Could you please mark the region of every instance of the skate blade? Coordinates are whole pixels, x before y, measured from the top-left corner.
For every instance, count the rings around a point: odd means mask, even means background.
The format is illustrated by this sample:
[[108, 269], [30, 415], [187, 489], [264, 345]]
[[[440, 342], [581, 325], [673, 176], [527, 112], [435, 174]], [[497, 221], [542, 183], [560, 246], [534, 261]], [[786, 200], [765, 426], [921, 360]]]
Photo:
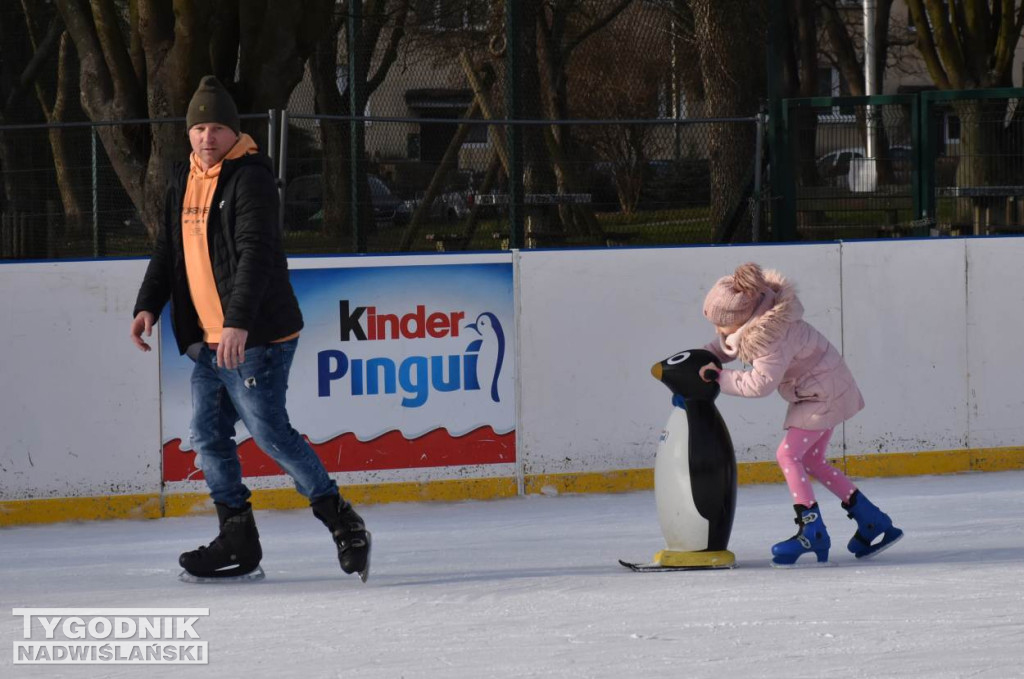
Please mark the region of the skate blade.
[[835, 566], [834, 562], [828, 561], [823, 562], [806, 560], [802, 562], [799, 559], [791, 564], [784, 564], [778, 563], [772, 560], [768, 563], [772, 568], [779, 569], [803, 569], [810, 568], [831, 567]]
[[644, 563], [628, 562], [624, 560], [619, 560], [619, 564], [635, 572], [666, 572], [728, 570], [736, 567], [736, 563], [732, 563], [723, 565], [696, 566], [667, 566], [654, 562]]
[[367, 554], [366, 563], [363, 569], [357, 572], [362, 583], [366, 583], [369, 577], [370, 565], [370, 561], [372, 541], [370, 532], [366, 531], [367, 541]]
[[892, 539], [887, 541], [883, 541], [866, 553], [860, 555], [856, 555], [856, 558], [861, 560], [873, 558], [893, 545], [900, 541], [903, 537], [902, 531], [899, 535]]
[[259, 581], [265, 579], [265, 573], [260, 565], [256, 569], [243, 575], [231, 576], [213, 577], [197, 576], [184, 571], [179, 574], [180, 581], [192, 584], [219, 584], [249, 582]]

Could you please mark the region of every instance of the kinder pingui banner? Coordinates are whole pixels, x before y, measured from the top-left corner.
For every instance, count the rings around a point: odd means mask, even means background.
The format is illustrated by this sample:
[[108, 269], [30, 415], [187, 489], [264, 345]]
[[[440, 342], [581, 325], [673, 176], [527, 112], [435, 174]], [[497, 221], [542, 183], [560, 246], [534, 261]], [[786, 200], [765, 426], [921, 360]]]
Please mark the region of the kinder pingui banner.
[[[291, 278], [305, 321], [290, 376], [287, 403], [293, 426], [310, 441], [330, 473], [515, 463], [515, 327], [512, 261], [465, 263], [292, 269]], [[165, 309], [163, 320], [161, 375], [163, 400], [164, 480], [170, 482], [202, 479], [189, 443], [191, 360], [179, 356], [170, 329], [169, 314]], [[274, 476], [284, 472], [260, 450], [239, 421], [236, 436], [245, 477]]]

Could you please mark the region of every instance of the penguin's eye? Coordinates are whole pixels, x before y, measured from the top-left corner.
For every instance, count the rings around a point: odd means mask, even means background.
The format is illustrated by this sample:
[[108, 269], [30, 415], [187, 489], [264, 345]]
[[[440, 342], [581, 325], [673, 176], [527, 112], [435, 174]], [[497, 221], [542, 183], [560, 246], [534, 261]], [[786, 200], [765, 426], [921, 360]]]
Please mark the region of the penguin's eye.
[[690, 351], [685, 351], [677, 354], [673, 356], [666, 360], [666, 363], [671, 366], [676, 365], [685, 361], [690, 357]]

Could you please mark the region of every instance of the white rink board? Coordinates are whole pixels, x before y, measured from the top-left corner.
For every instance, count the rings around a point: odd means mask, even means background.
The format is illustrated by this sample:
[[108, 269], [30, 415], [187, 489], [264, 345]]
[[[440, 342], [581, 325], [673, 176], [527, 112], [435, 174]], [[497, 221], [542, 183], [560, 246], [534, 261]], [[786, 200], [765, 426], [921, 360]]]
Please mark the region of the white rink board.
[[[160, 492], [159, 365], [156, 350], [145, 354], [132, 347], [129, 337], [131, 314], [146, 261], [119, 261], [0, 264], [0, 336], [3, 348], [0, 362], [0, 500], [15, 500], [45, 497], [95, 496]], [[150, 346], [157, 347], [155, 332]]]
[[866, 408], [845, 424], [847, 454], [894, 453], [963, 449], [967, 446], [966, 317], [965, 240], [845, 242], [842, 260], [845, 356], [865, 398]]
[[[777, 269], [795, 281], [809, 321], [841, 348], [840, 244], [816, 244], [796, 247], [770, 246], [706, 247], [566, 252], [522, 252], [520, 258], [521, 304], [520, 357], [521, 405], [519, 448], [526, 474], [550, 474], [653, 467], [658, 438], [671, 412], [671, 393], [650, 375], [650, 366], [680, 350], [701, 347], [714, 339], [714, 329], [702, 315], [704, 296], [716, 280], [746, 261], [756, 261], [765, 268]], [[716, 402], [726, 421], [740, 461], [774, 460], [787, 405], [776, 395], [756, 400], [721, 396]]]
[[1022, 386], [1024, 382], [1024, 361], [1020, 350], [1024, 329], [1024, 238], [998, 238], [967, 241], [967, 276], [969, 293], [967, 311], [967, 383], [971, 406], [968, 410], [968, 434], [970, 447], [982, 448], [1019, 445], [1024, 441], [1024, 405], [1022, 401]]
[[[658, 438], [671, 409], [669, 392], [648, 374], [652, 364], [682, 349], [701, 347], [714, 335], [701, 313], [703, 298], [714, 281], [747, 260], [780, 270], [795, 282], [808, 319], [845, 353], [868, 406], [835, 435], [831, 454], [905, 453], [1019, 446], [1024, 437], [1024, 407], [1019, 388], [1024, 376], [1015, 341], [1024, 330], [1024, 237], [750, 246], [524, 252], [476, 255], [481, 262], [513, 257], [519, 309], [517, 459], [521, 474], [590, 473], [652, 467]], [[144, 260], [0, 264], [0, 337], [5, 348], [0, 363], [0, 500], [160, 493], [161, 434], [158, 356], [137, 351], [128, 338], [130, 314], [146, 264]], [[771, 462], [787, 405], [775, 394], [759, 401], [722, 396], [718, 401], [741, 462]], [[292, 268], [456, 263], [462, 256], [418, 255], [405, 257], [299, 258], [290, 261]], [[446, 478], [493, 478], [496, 473], [513, 474], [515, 465], [396, 470], [377, 482], [426, 482]], [[344, 478], [345, 483], [365, 482], [358, 474]]]

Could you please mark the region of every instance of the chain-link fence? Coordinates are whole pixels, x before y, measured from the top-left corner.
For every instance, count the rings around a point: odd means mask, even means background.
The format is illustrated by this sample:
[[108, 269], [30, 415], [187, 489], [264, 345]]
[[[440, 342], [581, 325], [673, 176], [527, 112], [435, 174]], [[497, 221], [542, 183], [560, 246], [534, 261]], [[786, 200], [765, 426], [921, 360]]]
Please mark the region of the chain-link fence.
[[[517, 124], [525, 137], [536, 136], [542, 140], [541, 153], [525, 153], [523, 159], [524, 193], [516, 203], [509, 186], [508, 124], [463, 118], [375, 119], [365, 125], [366, 160], [359, 167], [365, 171], [372, 219], [363, 218], [357, 223], [367, 226], [366, 252], [506, 249], [514, 239], [510, 210], [515, 204], [525, 216], [521, 247], [593, 246], [712, 242], [716, 231], [711, 210], [711, 175], [709, 151], [714, 123], [697, 121], [675, 123], [656, 120], [545, 122]], [[289, 117], [284, 196], [285, 238], [293, 251], [353, 251], [359, 239], [352, 233], [352, 195], [357, 195], [351, 165], [345, 157], [328, 151], [334, 143], [346, 147], [351, 128], [349, 119], [308, 116]], [[728, 123], [753, 132], [754, 120]], [[753, 163], [754, 148], [749, 149], [748, 165]]]
[[943, 233], [985, 235], [1024, 233], [1024, 89], [956, 93], [930, 92], [923, 94], [924, 109], [922, 200], [924, 210], [934, 218], [934, 228]]
[[[103, 123], [70, 123], [0, 126], [0, 157], [3, 161], [3, 199], [0, 214], [0, 257], [7, 259], [37, 259], [136, 256], [148, 254], [162, 215], [167, 178], [175, 161], [187, 161], [189, 150], [184, 118]], [[272, 152], [277, 144], [268, 144], [269, 134], [266, 115], [243, 115], [242, 126]], [[160, 162], [149, 164], [149, 154], [159, 151]], [[107, 150], [108, 145], [118, 152], [113, 161]]]
[[[312, 53], [304, 55], [305, 74], [274, 113], [257, 112], [245, 127], [278, 160], [285, 245], [289, 252], [360, 252], [689, 243], [748, 238], [759, 210], [751, 210], [757, 131], [754, 119], [703, 121], [703, 90], [692, 23], [671, 3], [576, 0], [554, 3], [496, 3], [485, 0], [390, 0], [335, 4]], [[61, 36], [61, 14], [47, 3], [0, 9], [5, 26], [28, 25], [29, 33], [5, 43], [5, 75], [0, 84], [9, 104], [0, 125], [0, 161], [6, 181], [0, 200], [0, 256], [7, 258], [89, 257], [145, 254], [160, 222], [167, 165], [188, 155], [180, 119], [92, 124], [75, 95], [58, 102], [62, 89], [76, 80], [78, 42]], [[9, 69], [42, 54], [47, 43], [54, 49], [35, 74], [37, 90], [7, 86], [20, 74]], [[244, 109], [261, 89], [241, 63], [226, 83]], [[121, 32], [137, 31], [130, 14], [116, 6]], [[205, 7], [186, 9], [194, 19], [208, 15]]]
[[[290, 254], [670, 244], [1015, 232], [1022, 221], [1022, 90], [786, 101], [770, 127], [774, 168], [765, 164], [764, 117], [709, 119], [694, 22], [684, 3], [601, 0], [511, 3], [482, 0], [358, 0], [320, 5], [322, 29], [300, 55], [296, 45], [310, 36], [296, 34], [267, 51], [251, 32], [217, 53], [218, 59], [238, 59], [218, 71], [247, 115], [242, 126], [276, 162], [285, 248]], [[146, 255], [161, 220], [169, 165], [189, 154], [183, 119], [87, 122], [76, 50], [91, 44], [69, 38], [62, 15], [82, 17], [93, 9], [27, 1], [0, 7], [4, 57], [0, 65], [0, 93], [5, 101], [0, 120], [0, 257], [7, 259]], [[210, 25], [250, 31], [258, 21], [242, 21], [231, 3], [201, 3], [180, 9], [200, 33]], [[153, 80], [109, 83], [115, 97], [138, 89], [125, 110], [146, 111]], [[122, 42], [144, 49], [143, 39], [126, 3], [113, 3]], [[185, 102], [159, 101], [161, 111], [182, 111]], [[249, 11], [260, 14], [285, 6], [277, 1]], [[285, 54], [273, 65], [259, 60], [280, 50]]]
[[1021, 106], [1024, 90], [1016, 89], [945, 92], [931, 91], [913, 95], [801, 99], [785, 101], [782, 167], [779, 179], [782, 222], [793, 227], [790, 237], [807, 240], [939, 235], [975, 235], [1024, 233], [1024, 110]]
[[[244, 116], [243, 124], [261, 147], [277, 159], [285, 247], [291, 253], [398, 252], [432, 250], [490, 250], [517, 247], [648, 245], [714, 242], [725, 214], [713, 205], [711, 150], [717, 138], [737, 135], [750, 140], [756, 139], [756, 120], [705, 121], [701, 120], [539, 121], [514, 123], [466, 118], [370, 118], [356, 121], [366, 152], [354, 167], [350, 161], [352, 118], [297, 114], [280, 116]], [[183, 119], [96, 125], [87, 123], [0, 127], [7, 158], [18, 161], [4, 175], [7, 199], [0, 228], [0, 255], [4, 258], [67, 258], [146, 255], [163, 216], [163, 192], [172, 162], [186, 160], [188, 148]], [[528, 141], [522, 160], [523, 192], [517, 201], [510, 192], [507, 143], [511, 126], [519, 128]], [[128, 139], [148, 149], [162, 139], [160, 164], [127, 154], [112, 163], [103, 140], [113, 143]], [[750, 223], [750, 192], [732, 197], [733, 214]], [[517, 243], [509, 213], [515, 205], [524, 214], [524, 229]], [[739, 164], [753, 168], [756, 148], [751, 144]]]

